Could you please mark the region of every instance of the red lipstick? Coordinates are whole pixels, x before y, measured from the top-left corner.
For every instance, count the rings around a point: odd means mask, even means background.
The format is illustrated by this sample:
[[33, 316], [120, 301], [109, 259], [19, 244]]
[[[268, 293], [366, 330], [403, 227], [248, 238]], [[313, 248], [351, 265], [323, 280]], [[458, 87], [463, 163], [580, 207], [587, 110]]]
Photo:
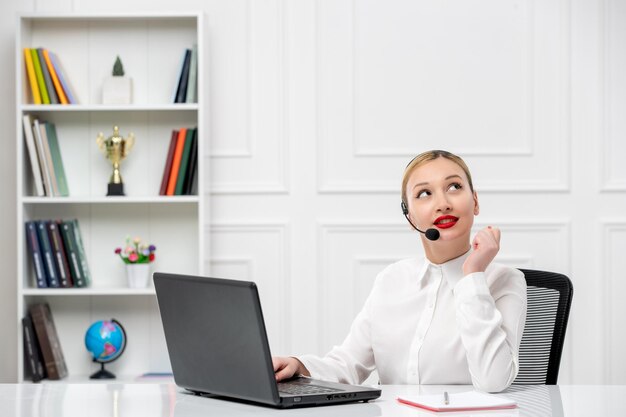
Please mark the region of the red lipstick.
[[434, 224], [437, 228], [444, 229], [450, 228], [454, 226], [457, 222], [459, 220], [457, 217], [449, 215], [444, 215], [446, 216], [441, 216], [439, 217], [435, 220]]

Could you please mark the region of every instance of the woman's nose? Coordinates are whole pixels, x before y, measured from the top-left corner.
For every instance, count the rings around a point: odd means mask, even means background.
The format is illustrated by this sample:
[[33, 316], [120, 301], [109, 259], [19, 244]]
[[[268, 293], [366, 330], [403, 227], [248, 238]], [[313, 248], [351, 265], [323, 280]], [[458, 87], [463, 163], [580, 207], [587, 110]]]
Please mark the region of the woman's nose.
[[437, 205], [437, 211], [442, 212], [447, 212], [451, 210], [451, 205], [447, 198], [448, 197], [444, 194], [439, 194], [436, 201]]

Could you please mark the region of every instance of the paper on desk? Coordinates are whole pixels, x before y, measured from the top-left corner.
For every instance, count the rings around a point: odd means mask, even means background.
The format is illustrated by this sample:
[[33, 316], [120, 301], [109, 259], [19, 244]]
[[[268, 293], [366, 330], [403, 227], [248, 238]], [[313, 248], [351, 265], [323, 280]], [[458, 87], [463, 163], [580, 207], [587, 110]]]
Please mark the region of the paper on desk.
[[441, 394], [433, 395], [404, 396], [396, 398], [401, 403], [433, 411], [461, 411], [484, 410], [495, 410], [516, 408], [517, 404], [515, 401], [502, 397], [475, 391], [469, 391], [458, 393], [451, 393], [449, 396], [449, 404], [445, 405], [443, 391]]

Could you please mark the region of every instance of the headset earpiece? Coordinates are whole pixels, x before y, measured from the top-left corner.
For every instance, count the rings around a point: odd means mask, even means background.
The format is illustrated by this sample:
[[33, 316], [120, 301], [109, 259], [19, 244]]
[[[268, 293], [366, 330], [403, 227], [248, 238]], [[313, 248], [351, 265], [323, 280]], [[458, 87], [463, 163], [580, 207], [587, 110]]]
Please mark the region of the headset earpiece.
[[408, 214], [408, 209], [404, 201], [402, 201], [401, 204], [401, 208], [404, 215], [407, 216]]

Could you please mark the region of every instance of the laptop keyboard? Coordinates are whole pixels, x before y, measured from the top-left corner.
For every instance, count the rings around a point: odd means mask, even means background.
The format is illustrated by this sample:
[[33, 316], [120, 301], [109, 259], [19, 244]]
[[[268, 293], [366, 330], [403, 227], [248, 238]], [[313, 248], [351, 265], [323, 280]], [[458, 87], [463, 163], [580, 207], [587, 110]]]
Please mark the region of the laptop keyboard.
[[278, 384], [278, 392], [294, 395], [321, 394], [335, 392], [340, 392], [343, 390], [325, 387], [311, 384], [306, 384], [295, 382], [283, 382]]

